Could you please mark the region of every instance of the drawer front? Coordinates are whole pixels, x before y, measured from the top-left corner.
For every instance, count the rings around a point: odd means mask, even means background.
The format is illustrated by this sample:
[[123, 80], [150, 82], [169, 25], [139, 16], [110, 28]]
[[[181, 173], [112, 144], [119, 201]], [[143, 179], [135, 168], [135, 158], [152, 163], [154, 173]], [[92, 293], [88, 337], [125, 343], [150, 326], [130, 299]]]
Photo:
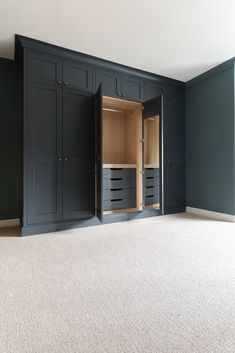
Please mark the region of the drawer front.
[[106, 190], [122, 188], [121, 189], [127, 188], [126, 189], [134, 188], [136, 187], [136, 183], [135, 179], [130, 179], [132, 178], [127, 179], [117, 178], [113, 178], [111, 179], [103, 179], [103, 189]]
[[123, 198], [132, 199], [136, 197], [136, 192], [135, 188], [128, 189], [116, 188], [117, 189], [103, 190], [103, 200], [120, 199], [125, 199]]
[[136, 206], [136, 202], [135, 198], [131, 199], [124, 199], [118, 198], [120, 199], [115, 199], [107, 200], [103, 201], [103, 207], [104, 211], [113, 210], [123, 209], [128, 208], [135, 208]]
[[145, 180], [145, 187], [153, 186], [157, 186], [160, 185], [160, 178], [158, 177], [159, 178], [155, 177], [146, 177]]
[[134, 168], [125, 169], [117, 168], [104, 168], [103, 171], [103, 177], [104, 179], [115, 178], [135, 178], [136, 173], [136, 169]]
[[150, 186], [145, 188], [145, 194], [146, 196], [153, 195], [159, 195], [160, 191], [160, 189], [158, 185], [153, 185], [155, 186]]
[[156, 204], [160, 202], [160, 198], [159, 195], [148, 195], [150, 196], [146, 196], [145, 199], [145, 205], [147, 205]]
[[155, 177], [159, 178], [160, 174], [160, 172], [159, 168], [145, 168], [145, 177]]

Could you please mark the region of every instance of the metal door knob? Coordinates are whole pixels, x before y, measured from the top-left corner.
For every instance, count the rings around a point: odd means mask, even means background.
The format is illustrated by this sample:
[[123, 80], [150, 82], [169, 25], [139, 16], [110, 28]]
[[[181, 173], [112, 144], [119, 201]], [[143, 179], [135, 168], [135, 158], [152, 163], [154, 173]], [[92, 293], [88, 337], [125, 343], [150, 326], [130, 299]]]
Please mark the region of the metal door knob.
[[61, 162], [62, 160], [61, 156], [60, 158], [59, 156], [58, 161]]
[[67, 86], [68, 86], [68, 82], [66, 81], [64, 81], [64, 85]]
[[65, 162], [68, 162], [68, 158], [66, 156], [64, 159]]
[[62, 83], [62, 81], [61, 80], [57, 80], [57, 83], [61, 85]]

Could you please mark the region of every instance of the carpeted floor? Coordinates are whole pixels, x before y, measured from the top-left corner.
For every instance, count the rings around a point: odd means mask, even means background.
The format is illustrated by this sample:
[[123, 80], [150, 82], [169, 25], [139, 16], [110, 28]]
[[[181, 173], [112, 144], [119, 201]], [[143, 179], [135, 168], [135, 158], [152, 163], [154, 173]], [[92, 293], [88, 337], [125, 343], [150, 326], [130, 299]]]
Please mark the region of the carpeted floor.
[[99, 226], [24, 238], [14, 237], [18, 229], [0, 230], [0, 353], [235, 353], [235, 224], [201, 219], [183, 214]]

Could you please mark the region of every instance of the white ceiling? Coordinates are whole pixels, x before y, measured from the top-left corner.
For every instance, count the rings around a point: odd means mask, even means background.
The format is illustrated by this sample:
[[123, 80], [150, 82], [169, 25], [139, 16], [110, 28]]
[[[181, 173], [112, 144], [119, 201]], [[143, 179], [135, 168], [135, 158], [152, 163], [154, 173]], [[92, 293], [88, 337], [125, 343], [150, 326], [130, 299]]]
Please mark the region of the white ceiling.
[[14, 34], [16, 33], [42, 40], [58, 45], [152, 72], [184, 81], [188, 80], [235, 55], [235, 0], [148, 0], [142, 1], [131, 0], [0, 0], [0, 57], [14, 58]]

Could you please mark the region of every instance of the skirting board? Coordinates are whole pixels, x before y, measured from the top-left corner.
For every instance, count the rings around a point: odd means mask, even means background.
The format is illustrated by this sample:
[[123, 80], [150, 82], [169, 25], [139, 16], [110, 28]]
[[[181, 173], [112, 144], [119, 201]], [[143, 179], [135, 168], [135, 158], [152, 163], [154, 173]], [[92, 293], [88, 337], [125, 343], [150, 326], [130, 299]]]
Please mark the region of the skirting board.
[[221, 213], [212, 211], [190, 207], [186, 207], [186, 212], [192, 214], [197, 215], [195, 216], [200, 216], [217, 220], [231, 222], [235, 222], [235, 216], [228, 214]]
[[6, 227], [19, 226], [20, 224], [20, 219], [9, 219], [7, 220], [0, 220], [0, 228]]

